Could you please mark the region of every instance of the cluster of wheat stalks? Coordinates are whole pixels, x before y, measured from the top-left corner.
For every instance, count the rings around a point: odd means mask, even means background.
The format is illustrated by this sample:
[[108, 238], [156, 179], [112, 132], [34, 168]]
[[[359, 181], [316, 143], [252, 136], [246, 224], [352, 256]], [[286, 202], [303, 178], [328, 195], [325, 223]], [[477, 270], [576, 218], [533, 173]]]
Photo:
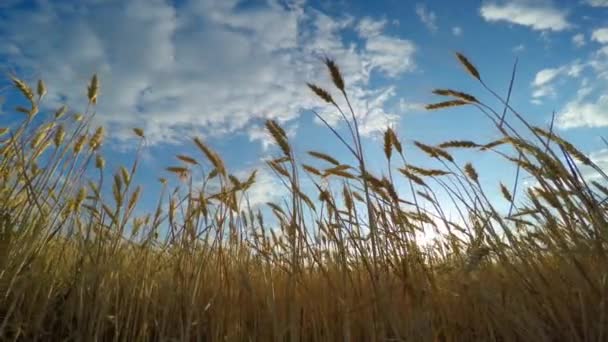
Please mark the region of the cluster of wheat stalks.
[[[608, 221], [605, 183], [583, 179], [578, 164], [593, 167], [604, 180], [607, 176], [574, 146], [555, 135], [550, 128], [532, 127], [509, 103], [486, 86], [476, 68], [463, 55], [456, 55], [469, 74], [503, 104], [500, 110], [493, 109], [471, 95], [445, 88], [433, 91], [448, 100], [426, 107], [432, 109], [466, 105], [475, 107], [494, 123], [502, 138], [491, 142], [449, 141], [434, 147], [417, 141], [411, 148], [419, 148], [442, 167], [428, 170], [409, 163], [397, 134], [388, 128], [384, 136], [385, 174], [372, 174], [367, 167], [355, 113], [351, 107], [341, 73], [333, 60], [324, 61], [347, 109], [342, 108], [326, 90], [309, 83], [309, 88], [343, 116], [347, 135], [327, 126], [348, 149], [351, 164], [312, 150], [307, 165], [298, 162], [285, 132], [274, 120], [265, 125], [281, 153], [266, 164], [291, 192], [283, 203], [267, 203], [277, 225], [267, 226], [261, 213], [247, 205], [247, 191], [255, 181], [256, 172], [242, 180], [229, 173], [220, 156], [200, 139], [193, 139], [201, 156], [177, 155], [178, 165], [166, 168], [180, 180], [175, 188], [166, 180], [155, 211], [145, 215], [133, 215], [142, 189], [131, 181], [139, 168], [137, 155], [132, 164], [109, 174], [100, 150], [105, 130], [91, 126], [100, 85], [94, 76], [88, 88], [89, 105], [84, 114], [73, 114], [64, 107], [43, 118], [36, 114], [47, 87], [40, 81], [35, 91], [19, 78], [12, 81], [30, 105], [15, 109], [26, 117], [13, 128], [0, 128], [0, 334], [2, 340], [135, 341], [457, 341], [603, 341], [608, 339], [607, 299], [608, 295]], [[516, 164], [518, 172], [534, 177], [534, 187], [512, 190], [501, 184], [495, 189], [484, 190], [473, 164], [459, 164], [449, 152], [453, 149], [479, 150]], [[433, 244], [421, 245], [418, 232], [432, 229], [441, 226], [445, 234]], [[438, 200], [439, 194], [450, 200], [460, 219], [450, 220]], [[500, 191], [510, 208], [507, 213], [498, 209], [506, 203], [491, 203], [486, 193]], [[399, 194], [394, 177], [403, 177], [409, 185], [406, 194]], [[303, 177], [312, 182], [316, 195], [306, 194], [301, 187]], [[146, 133], [136, 127], [133, 131], [142, 146]], [[514, 123], [526, 129], [515, 131]]]

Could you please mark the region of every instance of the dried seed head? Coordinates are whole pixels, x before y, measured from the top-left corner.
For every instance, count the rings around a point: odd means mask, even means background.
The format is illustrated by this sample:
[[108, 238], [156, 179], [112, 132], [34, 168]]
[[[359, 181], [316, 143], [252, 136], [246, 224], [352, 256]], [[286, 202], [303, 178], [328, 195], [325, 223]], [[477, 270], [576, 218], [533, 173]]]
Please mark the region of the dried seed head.
[[100, 154], [96, 155], [96, 159], [95, 166], [96, 168], [101, 170], [102, 169], [105, 167], [105, 162], [104, 158], [100, 155], [98, 155]]
[[468, 72], [475, 78], [479, 80], [481, 80], [480, 75], [476, 68], [473, 65], [465, 56], [460, 53], [456, 53], [456, 55], [461, 64], [464, 66], [467, 71]]
[[328, 103], [330, 103], [335, 104], [335, 103], [331, 95], [325, 90], [313, 84], [309, 83], [307, 83], [308, 87], [319, 97]]
[[59, 147], [62, 143], [65, 137], [65, 130], [63, 126], [64, 125], [60, 125], [57, 129], [54, 136], [54, 141], [55, 147]]
[[93, 152], [94, 151], [97, 150], [100, 146], [103, 141], [105, 130], [103, 126], [99, 126], [89, 141], [89, 146]]
[[512, 202], [513, 200], [513, 198], [511, 194], [507, 188], [503, 183], [500, 183], [500, 189], [503, 196], [507, 201]]
[[326, 57], [325, 62], [325, 63], [329, 70], [334, 84], [337, 88], [343, 92], [345, 91], [345, 88], [344, 81], [338, 68], [334, 61]]
[[133, 128], [133, 132], [139, 137], [142, 138], [144, 137], [144, 133], [143, 129], [139, 128]]
[[46, 85], [44, 84], [43, 80], [39, 80], [37, 86], [37, 95], [39, 96], [39, 100], [40, 99], [46, 95], [47, 91]]
[[12, 77], [13, 83], [27, 99], [32, 103], [34, 103], [34, 94], [31, 88], [23, 81], [15, 77]]
[[478, 175], [471, 163], [467, 163], [464, 168], [464, 170], [468, 177], [472, 179], [474, 182], [478, 182]]
[[273, 120], [268, 120], [266, 123], [266, 127], [269, 132], [281, 149], [286, 157], [289, 157], [291, 154], [290, 147], [288, 143], [287, 136], [284, 130]]
[[321, 159], [337, 166], [341, 164], [337, 161], [337, 160], [330, 156], [326, 154], [320, 152], [312, 151], [308, 151], [308, 154], [316, 158]]
[[392, 138], [393, 138], [390, 132], [390, 128], [389, 128], [385, 131], [384, 136], [384, 152], [387, 159], [390, 160], [392, 155], [392, 149], [393, 145]]
[[436, 89], [431, 92], [437, 95], [446, 96], [450, 96], [458, 98], [465, 101], [476, 103], [480, 102], [473, 96], [462, 92], [449, 89]]
[[470, 102], [462, 100], [452, 100], [450, 101], [446, 101], [438, 103], [430, 104], [426, 105], [424, 109], [430, 110], [434, 110], [451, 107], [460, 106], [470, 104]]
[[88, 89], [88, 99], [90, 103], [95, 104], [97, 103], [97, 100], [99, 88], [99, 81], [97, 75], [98, 74], [94, 74], [90, 82]]
[[83, 134], [78, 137], [74, 144], [74, 149], [73, 147], [74, 154], [76, 154], [80, 153], [85, 142], [87, 136]]
[[56, 111], [54, 115], [56, 119], [58, 119], [62, 117], [65, 113], [67, 110], [67, 106], [63, 105]]
[[194, 141], [197, 146], [205, 155], [221, 175], [226, 176], [226, 170], [223, 162], [217, 153], [212, 150], [207, 146], [198, 138], [194, 138]]

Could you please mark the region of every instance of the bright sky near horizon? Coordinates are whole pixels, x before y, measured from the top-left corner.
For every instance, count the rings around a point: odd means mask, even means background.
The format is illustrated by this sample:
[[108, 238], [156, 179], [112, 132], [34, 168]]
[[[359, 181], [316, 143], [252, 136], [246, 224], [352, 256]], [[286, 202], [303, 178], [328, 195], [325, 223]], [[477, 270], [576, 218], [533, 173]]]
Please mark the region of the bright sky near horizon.
[[[310, 109], [317, 109], [329, 122], [344, 128], [335, 112], [323, 106], [305, 85], [310, 81], [336, 93], [321, 59], [326, 56], [334, 59], [342, 71], [368, 147], [370, 163], [380, 162], [381, 142], [375, 138], [390, 124], [407, 144], [417, 140], [433, 144], [452, 139], [467, 139], [485, 143], [499, 136], [481, 113], [470, 107], [427, 113], [422, 105], [442, 100], [431, 94], [434, 88], [451, 88], [471, 93], [491, 104], [498, 105], [458, 64], [453, 53], [460, 50], [477, 66], [486, 82], [500, 94], [506, 94], [513, 62], [519, 58], [512, 102], [533, 124], [548, 125], [555, 110], [557, 129], [603, 167], [608, 169], [608, 148], [600, 141], [608, 126], [608, 0], [383, 1], [227, 0], [1, 0], [0, 5], [0, 60], [3, 72], [13, 72], [32, 84], [40, 77], [50, 88], [43, 104], [51, 111], [66, 102], [73, 111], [84, 111], [86, 86], [93, 72], [98, 74], [102, 85], [96, 119], [109, 128], [105, 149], [110, 166], [128, 161], [136, 141], [131, 129], [136, 126], [145, 129], [148, 145], [145, 152], [143, 182], [152, 182], [163, 173], [163, 167], [177, 164], [176, 153], [194, 154], [190, 137], [201, 136], [222, 155], [232, 170], [243, 175], [274, 151], [263, 127], [265, 119], [276, 119], [285, 127], [298, 154], [303, 157], [306, 150], [317, 149], [337, 157], [347, 155], [334, 137], [314, 119]], [[480, 172], [493, 187], [496, 180], [512, 177], [512, 172], [477, 154], [464, 156], [464, 161], [474, 161]], [[281, 196], [280, 185], [268, 172], [262, 172], [251, 198], [255, 205]], [[9, 79], [1, 79], [0, 126], [12, 121], [14, 106], [22, 101], [16, 91], [2, 87]], [[408, 144], [408, 154], [422, 162], [422, 156]]]

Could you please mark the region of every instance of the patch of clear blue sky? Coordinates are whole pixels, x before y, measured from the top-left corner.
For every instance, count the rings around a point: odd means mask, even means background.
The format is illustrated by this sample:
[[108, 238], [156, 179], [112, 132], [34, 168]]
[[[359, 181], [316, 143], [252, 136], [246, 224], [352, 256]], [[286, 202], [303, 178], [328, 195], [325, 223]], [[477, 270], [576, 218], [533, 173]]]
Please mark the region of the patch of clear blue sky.
[[[474, 94], [500, 109], [499, 105], [470, 77], [466, 74], [454, 58], [454, 52], [461, 51], [474, 62], [489, 85], [500, 94], [506, 93], [513, 62], [518, 56], [519, 62], [512, 99], [513, 104], [534, 124], [547, 125], [553, 110], [559, 111], [574, 95], [581, 85], [580, 78], [559, 78], [555, 83], [557, 97], [547, 98], [539, 105], [531, 103], [532, 82], [537, 72], [546, 68], [557, 68], [579, 59], [584, 62], [598, 49], [598, 45], [589, 39], [592, 29], [608, 25], [608, 9], [588, 7], [581, 1], [522, 1], [518, 2], [546, 5], [566, 12], [571, 28], [555, 32], [534, 30], [530, 27], [504, 22], [487, 22], [479, 14], [483, 1], [388, 1], [311, 1], [306, 4], [306, 10], [317, 10], [335, 18], [350, 16], [356, 21], [364, 17], [388, 20], [383, 34], [412, 41], [416, 47], [414, 58], [415, 70], [402, 74], [395, 78], [387, 78], [378, 73], [372, 75], [369, 87], [396, 86], [396, 95], [387, 104], [387, 111], [401, 114], [398, 127], [399, 136], [406, 142], [418, 140], [432, 144], [454, 139], [468, 139], [485, 143], [498, 137], [497, 132], [481, 113], [470, 107], [429, 113], [422, 110], [401, 113], [398, 104], [400, 99], [414, 103], [428, 103], [442, 100], [430, 93], [433, 88], [452, 88]], [[170, 145], [162, 144], [148, 147], [144, 152], [139, 179], [146, 189], [145, 206], [154, 205], [158, 176], [165, 176], [164, 167], [176, 164], [175, 154], [188, 154], [203, 158], [187, 139], [186, 145]], [[225, 136], [210, 138], [209, 143], [218, 150], [232, 169], [237, 170], [259, 165], [258, 159], [276, 150], [265, 151], [258, 142], [250, 142], [245, 130]], [[305, 158], [304, 152], [313, 149], [340, 156], [346, 156], [345, 151], [329, 131], [312, 120], [312, 113], [305, 110], [297, 120], [298, 127], [292, 144], [300, 156]], [[498, 179], [511, 179], [512, 171], [488, 155], [463, 153], [461, 161], [474, 161], [488, 187], [494, 185]], [[599, 138], [605, 131], [605, 127], [568, 129], [561, 133], [589, 152], [602, 148]], [[110, 169], [130, 162], [133, 152], [117, 148], [119, 142], [109, 141], [104, 148]], [[21, 101], [15, 91], [2, 90], [5, 101], [0, 123], [4, 126], [13, 122], [12, 108]], [[16, 10], [35, 11], [39, 4], [35, 1], [15, 1], [12, 6], [0, 7], [0, 21]], [[368, 159], [374, 165], [383, 165], [380, 140], [367, 139]], [[433, 32], [422, 23], [416, 12], [417, 4], [423, 4], [426, 10], [435, 14], [437, 30]], [[341, 31], [342, 38], [361, 48], [363, 42], [351, 27]], [[434, 165], [408, 144], [406, 153], [416, 164]], [[240, 3], [237, 9], [244, 12], [265, 6], [261, 1], [247, 1]], [[583, 32], [587, 43], [579, 48], [572, 43], [572, 36]], [[40, 70], [12, 69], [18, 74], [36, 75]], [[12, 67], [16, 65], [4, 54], [0, 53], [0, 62]], [[580, 74], [593, 80], [593, 71], [587, 68]], [[452, 34], [454, 26], [462, 29], [462, 35]], [[173, 1], [179, 13], [183, 1]], [[0, 36], [13, 33], [0, 30]], [[120, 84], [102, 85], [120, 88]], [[0, 85], [8, 84], [3, 78]], [[112, 101], [101, 97], [99, 101]], [[42, 31], [39, 39], [45, 39]]]

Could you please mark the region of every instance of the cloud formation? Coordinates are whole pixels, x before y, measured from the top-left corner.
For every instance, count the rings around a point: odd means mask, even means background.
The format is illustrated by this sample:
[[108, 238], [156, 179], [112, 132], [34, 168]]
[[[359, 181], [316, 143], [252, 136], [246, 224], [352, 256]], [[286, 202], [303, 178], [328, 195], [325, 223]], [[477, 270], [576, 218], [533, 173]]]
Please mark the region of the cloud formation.
[[[238, 1], [187, 0], [179, 3], [163, 0], [84, 0], [76, 6], [68, 1], [41, 2], [33, 9], [8, 11], [0, 25], [0, 57], [10, 62], [10, 67], [40, 75], [48, 84], [47, 106], [56, 107], [67, 101], [74, 110], [84, 109], [86, 84], [93, 73], [98, 73], [102, 84], [97, 118], [112, 128], [113, 137], [127, 138], [132, 127], [143, 127], [151, 143], [164, 142], [177, 143], [193, 133], [219, 137], [236, 131], [245, 131], [261, 119], [272, 118], [284, 123], [296, 118], [306, 109], [318, 106], [319, 102], [304, 85], [308, 81], [319, 81], [321, 86], [331, 87], [320, 57], [331, 56], [340, 65], [357, 111], [361, 114], [363, 134], [372, 134], [379, 126], [379, 122], [395, 120], [395, 115], [384, 111], [385, 104], [393, 93], [390, 88], [370, 89], [370, 78], [375, 74], [387, 78], [396, 77], [414, 69], [415, 44], [411, 41], [386, 35], [383, 30], [386, 23], [369, 18], [358, 20], [348, 16], [333, 18], [298, 1], [281, 2], [270, 0], [243, 8]], [[361, 46], [353, 45], [342, 38], [346, 30], [355, 31]], [[39, 39], [42, 31], [45, 39]]]
[[487, 22], [505, 22], [529, 27], [534, 30], [543, 31], [561, 31], [569, 28], [572, 26], [567, 20], [565, 12], [554, 7], [551, 2], [543, 1], [537, 1], [509, 0], [511, 1], [489, 2], [485, 2], [480, 9], [480, 14]]

